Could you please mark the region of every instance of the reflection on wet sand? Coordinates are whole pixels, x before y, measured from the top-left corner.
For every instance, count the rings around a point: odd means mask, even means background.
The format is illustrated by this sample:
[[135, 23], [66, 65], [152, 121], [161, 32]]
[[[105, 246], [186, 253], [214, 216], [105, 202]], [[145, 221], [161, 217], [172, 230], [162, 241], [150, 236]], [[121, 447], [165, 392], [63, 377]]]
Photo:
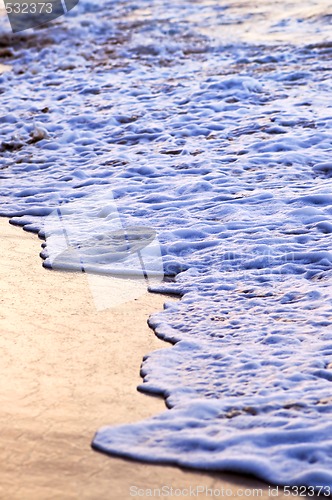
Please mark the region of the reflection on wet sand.
[[[249, 43], [266, 42], [288, 42], [294, 44], [303, 43], [304, 38], [307, 43], [317, 42], [317, 36], [322, 42], [329, 39], [331, 30], [330, 26], [332, 14], [331, 3], [327, 0], [315, 0], [309, 3], [305, 3], [299, 0], [287, 1], [281, 0], [271, 3], [261, 0], [256, 0], [252, 2], [244, 0], [228, 0], [219, 16], [214, 18], [215, 29], [213, 34], [218, 38], [234, 38], [234, 34], [240, 40]], [[205, 34], [211, 36], [211, 22], [214, 20], [209, 17]]]

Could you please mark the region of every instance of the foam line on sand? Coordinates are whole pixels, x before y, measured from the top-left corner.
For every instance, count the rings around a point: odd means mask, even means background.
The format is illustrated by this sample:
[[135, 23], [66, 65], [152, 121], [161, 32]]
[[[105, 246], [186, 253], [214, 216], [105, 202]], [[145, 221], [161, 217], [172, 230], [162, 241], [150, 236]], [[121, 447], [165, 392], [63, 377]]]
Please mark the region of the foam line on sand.
[[[80, 273], [64, 273], [44, 270], [38, 257], [41, 242], [34, 236], [10, 225], [7, 219], [0, 219], [1, 243], [0, 276], [1, 290], [0, 301], [0, 346], [2, 357], [0, 367], [0, 425], [1, 429], [0, 462], [0, 498], [27, 500], [66, 499], [117, 500], [134, 498], [139, 488], [147, 490], [164, 486], [183, 489], [191, 487], [226, 488], [232, 490], [236, 499], [239, 488], [263, 488], [263, 497], [268, 497], [268, 487], [254, 480], [229, 475], [186, 471], [173, 467], [143, 464], [106, 456], [91, 450], [90, 443], [95, 431], [102, 426], [136, 421], [165, 410], [164, 401], [137, 392], [136, 387], [140, 383], [139, 370], [143, 354], [168, 346], [156, 338], [147, 325], [147, 317], [153, 312], [162, 309], [164, 302], [173, 299], [159, 295], [146, 293], [137, 299], [104, 311], [97, 311], [94, 306], [85, 275]], [[207, 498], [205, 491], [194, 498]], [[151, 498], [148, 492], [138, 498]]]

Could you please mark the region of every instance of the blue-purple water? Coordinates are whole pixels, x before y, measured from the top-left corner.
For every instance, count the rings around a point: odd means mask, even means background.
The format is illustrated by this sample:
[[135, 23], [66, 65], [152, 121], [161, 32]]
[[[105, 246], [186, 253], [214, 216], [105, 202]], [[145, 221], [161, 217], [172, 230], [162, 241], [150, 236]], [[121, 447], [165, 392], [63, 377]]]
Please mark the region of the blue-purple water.
[[[157, 231], [166, 275], [178, 274], [176, 282], [154, 285], [160, 291], [182, 293], [181, 302], [167, 304], [165, 310], [149, 320], [158, 335], [176, 346], [148, 354], [142, 366], [142, 390], [164, 396], [169, 410], [141, 423], [100, 429], [92, 444], [105, 452], [156, 462], [168, 462], [191, 467], [252, 473], [271, 483], [332, 486], [332, 330], [332, 161], [331, 8], [327, 2], [256, 2], [186, 1], [169, 4], [165, 1], [97, 2], [81, 1], [71, 14], [42, 29], [27, 32], [12, 40], [13, 70], [0, 76], [1, 100], [1, 213], [29, 230], [45, 234], [44, 221], [58, 206], [79, 206], [82, 199], [94, 200], [86, 218], [73, 213], [74, 224], [83, 239], [100, 230], [110, 213], [106, 206], [111, 191], [123, 224], [152, 227]], [[89, 254], [90, 264], [97, 266], [113, 261], [105, 248], [96, 244]], [[9, 34], [9, 23], [1, 20], [2, 35]]]

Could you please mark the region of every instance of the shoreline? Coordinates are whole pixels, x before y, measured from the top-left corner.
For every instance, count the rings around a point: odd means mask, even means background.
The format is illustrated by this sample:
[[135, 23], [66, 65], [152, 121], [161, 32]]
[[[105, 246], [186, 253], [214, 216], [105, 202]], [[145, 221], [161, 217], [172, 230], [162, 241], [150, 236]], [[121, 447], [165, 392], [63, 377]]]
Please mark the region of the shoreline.
[[[105, 311], [96, 311], [84, 274], [44, 270], [38, 255], [41, 241], [34, 235], [9, 224], [7, 219], [0, 218], [2, 259], [0, 264], [1, 296], [0, 324], [3, 361], [1, 366], [0, 421], [2, 431], [0, 454], [0, 498], [32, 500], [59, 499], [123, 500], [138, 496], [139, 489], [157, 489], [166, 486], [183, 489], [198, 486], [215, 489], [228, 488], [236, 499], [239, 488], [259, 488], [264, 492], [259, 498], [268, 498], [268, 486], [255, 479], [228, 474], [187, 470], [165, 465], [153, 465], [108, 456], [91, 449], [91, 441], [96, 430], [104, 425], [113, 425], [137, 421], [167, 410], [162, 399], [145, 395], [136, 389], [140, 382], [139, 371], [143, 356], [153, 350], [171, 347], [156, 337], [147, 324], [148, 315], [163, 308], [163, 303], [175, 299], [157, 294], [146, 293], [139, 298]], [[201, 493], [195, 498], [206, 498], [206, 493]]]

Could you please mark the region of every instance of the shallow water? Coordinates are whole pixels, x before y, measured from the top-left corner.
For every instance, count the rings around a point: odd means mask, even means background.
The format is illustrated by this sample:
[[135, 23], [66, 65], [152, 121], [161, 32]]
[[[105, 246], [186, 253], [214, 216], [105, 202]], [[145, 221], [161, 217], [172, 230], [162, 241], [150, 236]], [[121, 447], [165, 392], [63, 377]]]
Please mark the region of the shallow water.
[[[81, 2], [77, 9], [51, 26], [13, 38], [13, 72], [0, 76], [2, 144], [1, 163], [1, 213], [27, 229], [47, 236], [48, 218], [59, 207], [69, 207], [79, 243], [94, 236], [95, 244], [81, 250], [92, 270], [114, 271], [114, 250], [96, 243], [106, 228], [118, 230], [112, 215], [115, 205], [123, 226], [148, 226], [157, 231], [166, 276], [178, 273], [176, 282], [151, 287], [184, 295], [180, 303], [172, 303], [149, 321], [158, 335], [177, 346], [149, 354], [143, 363], [141, 390], [164, 395], [170, 409], [157, 417], [134, 425], [102, 429], [95, 435], [94, 446], [107, 452], [153, 461], [164, 461], [193, 467], [253, 473], [271, 483], [332, 486], [331, 457], [332, 304], [331, 299], [332, 266], [331, 59], [331, 13], [326, 2], [260, 3], [182, 2], [178, 5], [146, 0], [136, 5], [129, 2]], [[52, 266], [51, 244], [42, 251], [46, 266]], [[64, 259], [58, 267], [77, 268], [79, 263]]]

